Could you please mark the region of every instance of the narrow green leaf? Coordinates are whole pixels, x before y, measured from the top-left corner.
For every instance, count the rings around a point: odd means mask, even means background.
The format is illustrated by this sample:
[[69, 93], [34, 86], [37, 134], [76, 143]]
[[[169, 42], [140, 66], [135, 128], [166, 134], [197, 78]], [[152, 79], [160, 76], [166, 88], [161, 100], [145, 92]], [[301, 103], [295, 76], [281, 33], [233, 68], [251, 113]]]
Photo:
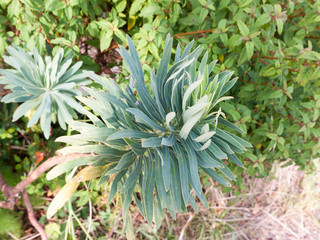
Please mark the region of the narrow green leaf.
[[173, 146], [173, 145], [175, 142], [175, 138], [173, 133], [172, 132], [168, 138], [163, 137], [161, 143], [162, 146]]
[[198, 166], [196, 153], [194, 151], [190, 142], [191, 141], [190, 138], [186, 140], [188, 141], [182, 140], [182, 143], [186, 150], [188, 157], [189, 167], [192, 180], [193, 180], [195, 190], [200, 196], [202, 189], [201, 183], [200, 181], [198, 171]]
[[218, 118], [218, 123], [220, 123], [230, 128], [239, 132], [243, 134], [244, 132], [244, 131], [232, 123], [225, 119], [221, 117]]
[[[146, 212], [146, 216], [149, 223], [150, 224], [152, 223], [153, 217], [153, 201], [154, 195], [155, 175], [155, 170], [154, 161], [150, 161], [150, 159], [149, 159], [144, 158], [144, 171], [145, 173], [143, 182], [143, 186], [144, 192], [142, 192], [143, 198], [143, 205], [145, 206]], [[151, 157], [150, 151], [149, 153], [149, 158]]]
[[126, 170], [119, 172], [115, 177], [112, 183], [108, 198], [108, 203], [110, 203], [114, 197], [117, 192], [118, 186], [118, 184], [122, 178], [126, 173]]
[[145, 138], [156, 137], [157, 135], [152, 133], [142, 132], [134, 130], [124, 130], [115, 133], [108, 137], [108, 140], [122, 139], [125, 138]]
[[151, 138], [150, 138], [142, 140], [142, 147], [144, 148], [157, 147], [161, 146], [162, 138], [160, 137], [153, 137]]
[[212, 169], [208, 168], [203, 168], [203, 169], [208, 175], [221, 184], [227, 187], [231, 187], [231, 184]]
[[179, 168], [179, 172], [181, 187], [183, 200], [185, 205], [189, 204], [188, 203], [189, 193], [188, 178], [187, 163], [187, 159], [181, 148], [177, 142], [174, 145], [174, 149], [176, 153]]
[[131, 113], [140, 119], [145, 123], [154, 128], [161, 131], [166, 131], [166, 129], [162, 126], [150, 119], [146, 114], [139, 110], [134, 108], [129, 108], [125, 110]]
[[162, 158], [163, 162], [162, 167], [163, 178], [164, 182], [165, 190], [168, 192], [170, 188], [170, 170], [171, 162], [169, 148], [165, 146], [163, 146], [162, 149]]
[[132, 172], [129, 176], [125, 183], [124, 184], [123, 188], [121, 189], [121, 193], [123, 193], [129, 189], [132, 185], [135, 185], [142, 170], [142, 162], [139, 158], [139, 160], [137, 160], [137, 163]]

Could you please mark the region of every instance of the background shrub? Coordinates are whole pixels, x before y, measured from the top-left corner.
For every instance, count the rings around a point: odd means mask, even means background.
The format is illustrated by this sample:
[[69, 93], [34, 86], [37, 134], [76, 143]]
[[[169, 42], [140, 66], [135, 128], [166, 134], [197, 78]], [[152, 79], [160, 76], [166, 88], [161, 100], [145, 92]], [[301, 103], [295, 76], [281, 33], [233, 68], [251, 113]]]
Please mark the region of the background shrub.
[[159, 58], [164, 46], [164, 40], [167, 33], [171, 33], [179, 43], [185, 45], [192, 39], [209, 51], [209, 60], [219, 60], [214, 70], [215, 73], [226, 69], [235, 71], [240, 78], [232, 93], [236, 101], [222, 104], [222, 109], [248, 133], [247, 140], [254, 144], [254, 149], [246, 154], [245, 161], [248, 173], [266, 175], [272, 161], [276, 159], [290, 159], [303, 168], [309, 169], [312, 165], [309, 161], [319, 155], [320, 147], [319, 109], [320, 105], [319, 90], [320, 78], [319, 20], [319, 1], [243, 1], [204, 1], [200, 0], [182, 1], [99, 1], [70, 0], [72, 1], [46, 0], [29, 1], [29, 0], [1, 1], [0, 14], [1, 29], [0, 38], [0, 54], [3, 54], [5, 47], [12, 42], [17, 43], [26, 42], [29, 49], [35, 46], [43, 55], [46, 51], [56, 53], [59, 46], [66, 48], [67, 53], [71, 48], [80, 59], [85, 59], [84, 68], [98, 70], [100, 66], [88, 56], [80, 54], [83, 44], [97, 47], [101, 52], [113, 49], [115, 43], [124, 44], [125, 31], [133, 37], [142, 60], [144, 73], [148, 74]]

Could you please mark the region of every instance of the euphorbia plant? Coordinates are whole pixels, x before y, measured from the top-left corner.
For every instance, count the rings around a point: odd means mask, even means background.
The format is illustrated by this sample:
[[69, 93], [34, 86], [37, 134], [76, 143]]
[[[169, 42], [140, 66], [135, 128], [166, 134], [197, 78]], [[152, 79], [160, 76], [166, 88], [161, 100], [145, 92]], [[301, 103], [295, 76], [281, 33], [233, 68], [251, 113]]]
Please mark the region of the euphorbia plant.
[[61, 128], [66, 129], [66, 123], [77, 117], [76, 111], [83, 114], [82, 106], [73, 99], [73, 96], [81, 96], [81, 91], [76, 87], [90, 83], [80, 69], [82, 62], [78, 62], [72, 66], [73, 51], [72, 51], [64, 57], [64, 50], [60, 49], [54, 57], [48, 56], [43, 59], [35, 48], [31, 53], [26, 52], [20, 47], [13, 45], [14, 46], [6, 49], [11, 56], [3, 56], [4, 62], [14, 69], [0, 69], [0, 74], [3, 75], [0, 79], [0, 84], [6, 84], [6, 88], [10, 89], [12, 92], [3, 97], [1, 101], [6, 103], [13, 102], [22, 103], [15, 111], [13, 115], [13, 122], [30, 112], [31, 116], [27, 126], [30, 127], [37, 123], [40, 118], [40, 125], [45, 137], [48, 139], [50, 135], [50, 127], [52, 122], [55, 123], [58, 121]]
[[147, 91], [139, 57], [131, 39], [127, 37], [129, 48], [129, 52], [122, 46], [119, 51], [131, 74], [129, 85], [122, 89], [112, 80], [101, 77], [91, 72], [86, 72], [89, 77], [102, 85], [105, 91], [85, 87], [88, 97], [77, 97], [80, 101], [92, 110], [95, 114], [85, 111], [91, 122], [82, 122], [76, 121], [71, 124], [72, 128], [81, 134], [61, 137], [57, 140], [71, 145], [61, 150], [65, 153], [86, 153], [92, 155], [70, 161], [57, 166], [48, 173], [47, 177], [51, 179], [78, 166], [90, 164], [63, 187], [54, 200], [48, 210], [48, 217], [52, 216], [71, 196], [73, 192], [81, 181], [100, 177], [100, 184], [105, 183], [109, 178], [113, 180], [109, 196], [109, 202], [114, 197], [117, 191], [121, 193], [124, 211], [127, 211], [133, 197], [142, 214], [150, 223], [154, 220], [157, 224], [161, 223], [166, 208], [174, 218], [177, 212], [185, 211], [189, 202], [196, 211], [195, 197], [197, 196], [203, 204], [207, 205], [199, 177], [199, 171], [203, 171], [220, 183], [227, 186], [231, 186], [228, 180], [235, 180], [234, 176], [227, 166], [227, 159], [242, 167], [243, 166], [235, 154], [242, 154], [251, 144], [237, 136], [228, 132], [227, 127], [242, 133], [242, 130], [225, 119], [219, 107], [219, 102], [233, 98], [223, 96], [236, 82], [236, 78], [230, 80], [232, 72], [225, 71], [215, 75], [212, 74], [216, 61], [207, 64], [208, 54], [204, 54], [199, 65], [197, 61], [203, 49], [199, 46], [191, 53], [192, 43], [187, 46], [182, 53], [178, 44], [174, 58], [171, 62], [172, 44], [173, 40], [168, 36], [165, 43], [165, 49], [157, 71], [151, 71], [152, 95]]

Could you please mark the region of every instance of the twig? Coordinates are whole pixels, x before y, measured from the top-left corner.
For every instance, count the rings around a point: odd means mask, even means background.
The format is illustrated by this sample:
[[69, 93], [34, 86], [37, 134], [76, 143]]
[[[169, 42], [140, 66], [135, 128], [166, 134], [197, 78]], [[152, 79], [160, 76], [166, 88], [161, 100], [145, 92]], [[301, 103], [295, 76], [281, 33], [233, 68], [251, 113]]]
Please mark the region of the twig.
[[15, 146], [9, 146], [10, 149], [14, 149], [19, 150], [26, 151], [29, 150], [25, 147]]
[[195, 214], [191, 215], [190, 216], [182, 230], [179, 236], [179, 239], [177, 240], [183, 240], [183, 238], [185, 231], [190, 224], [192, 220], [195, 216], [197, 214], [193, 213]]
[[172, 5], [173, 0], [172, 0], [169, 5], [167, 9], [163, 11], [166, 13], [169, 13], [171, 5]]
[[112, 236], [114, 232], [119, 220], [123, 210], [123, 208], [121, 207], [116, 219], [109, 235], [108, 234], [108, 239], [112, 238]]
[[36, 238], [40, 236], [40, 234], [38, 233], [36, 234], [35, 234], [31, 236], [30, 235], [25, 237], [20, 238], [20, 240], [31, 240]]
[[19, 238], [18, 238], [10, 232], [8, 230], [7, 233], [11, 238], [15, 240], [19, 240]]
[[48, 240], [47, 236], [46, 235], [45, 231], [41, 225], [38, 222], [35, 217], [29, 197], [27, 192], [25, 191], [24, 190], [22, 194], [24, 202], [27, 210], [28, 216], [29, 219], [31, 223], [40, 234], [42, 240]]
[[174, 37], [176, 38], [182, 36], [195, 34], [202, 33], [208, 33], [214, 31], [214, 29], [211, 29], [207, 30], [202, 30], [190, 32], [175, 34]]
[[286, 229], [293, 235], [298, 239], [300, 239], [300, 238], [296, 233], [283, 223], [271, 214], [268, 212], [262, 209], [261, 209], [263, 212], [274, 220]]
[[27, 137], [22, 131], [23, 130], [19, 129], [20, 134], [22, 135], [24, 139], [28, 142], [29, 145], [31, 145], [31, 143], [29, 139]]

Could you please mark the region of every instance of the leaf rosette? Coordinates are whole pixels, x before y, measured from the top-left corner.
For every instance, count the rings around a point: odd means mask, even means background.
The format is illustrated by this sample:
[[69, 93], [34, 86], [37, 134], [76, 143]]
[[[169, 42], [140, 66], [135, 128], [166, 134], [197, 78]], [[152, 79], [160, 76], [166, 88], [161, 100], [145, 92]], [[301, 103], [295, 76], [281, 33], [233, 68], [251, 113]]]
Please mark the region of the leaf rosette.
[[236, 155], [244, 152], [251, 144], [224, 129], [230, 128], [243, 134], [242, 130], [227, 120], [218, 105], [222, 101], [233, 98], [223, 96], [236, 82], [236, 78], [231, 80], [232, 72], [225, 71], [215, 75], [212, 74], [216, 61], [207, 64], [208, 54], [204, 54], [199, 65], [198, 60], [203, 48], [199, 47], [191, 52], [192, 42], [182, 52], [178, 44], [173, 62], [171, 56], [173, 39], [168, 35], [166, 39], [164, 51], [157, 73], [153, 69], [151, 73], [152, 95], [147, 90], [138, 54], [131, 39], [127, 37], [129, 48], [128, 52], [122, 45], [118, 50], [130, 72], [130, 84], [123, 89], [113, 80], [101, 77], [91, 72], [85, 72], [89, 77], [103, 86], [106, 91], [102, 91], [91, 88], [84, 88], [88, 92], [88, 97], [77, 97], [81, 102], [93, 110], [94, 114], [86, 110], [90, 123], [76, 121], [71, 124], [72, 128], [81, 133], [70, 136], [61, 137], [56, 140], [73, 145], [62, 149], [65, 154], [72, 153], [92, 153], [93, 155], [62, 164], [53, 169], [48, 173], [49, 179], [81, 165], [108, 166], [101, 175], [99, 183], [104, 183], [110, 178], [112, 182], [109, 198], [110, 202], [117, 192], [121, 193], [124, 211], [128, 210], [132, 198], [150, 224], [153, 220], [157, 225], [161, 223], [166, 208], [175, 219], [176, 212], [186, 211], [188, 203], [197, 211], [195, 197], [199, 198], [202, 203], [207, 206], [199, 176], [199, 171], [203, 171], [223, 185], [230, 186], [229, 180], [236, 179], [228, 167], [225, 160], [229, 159], [236, 164], [244, 167]]
[[0, 84], [5, 84], [7, 89], [11, 89], [12, 92], [3, 97], [1, 101], [6, 103], [13, 102], [22, 103], [15, 111], [13, 115], [13, 122], [25, 115], [31, 115], [27, 127], [31, 127], [40, 120], [40, 124], [46, 138], [48, 139], [50, 135], [50, 127], [52, 122], [54, 123], [58, 120], [60, 127], [66, 130], [66, 123], [77, 117], [76, 111], [80, 113], [84, 113], [83, 108], [73, 97], [82, 95], [81, 91], [76, 87], [90, 83], [92, 81], [86, 80], [86, 76], [80, 69], [82, 62], [78, 62], [71, 67], [73, 55], [71, 51], [64, 59], [64, 50], [60, 49], [53, 59], [49, 56], [43, 59], [35, 48], [30, 54], [26, 52], [20, 47], [13, 45], [13, 47], [8, 47], [7, 50], [10, 56], [3, 56], [4, 62], [14, 69], [0, 69], [0, 74], [4, 75], [0, 79]]

